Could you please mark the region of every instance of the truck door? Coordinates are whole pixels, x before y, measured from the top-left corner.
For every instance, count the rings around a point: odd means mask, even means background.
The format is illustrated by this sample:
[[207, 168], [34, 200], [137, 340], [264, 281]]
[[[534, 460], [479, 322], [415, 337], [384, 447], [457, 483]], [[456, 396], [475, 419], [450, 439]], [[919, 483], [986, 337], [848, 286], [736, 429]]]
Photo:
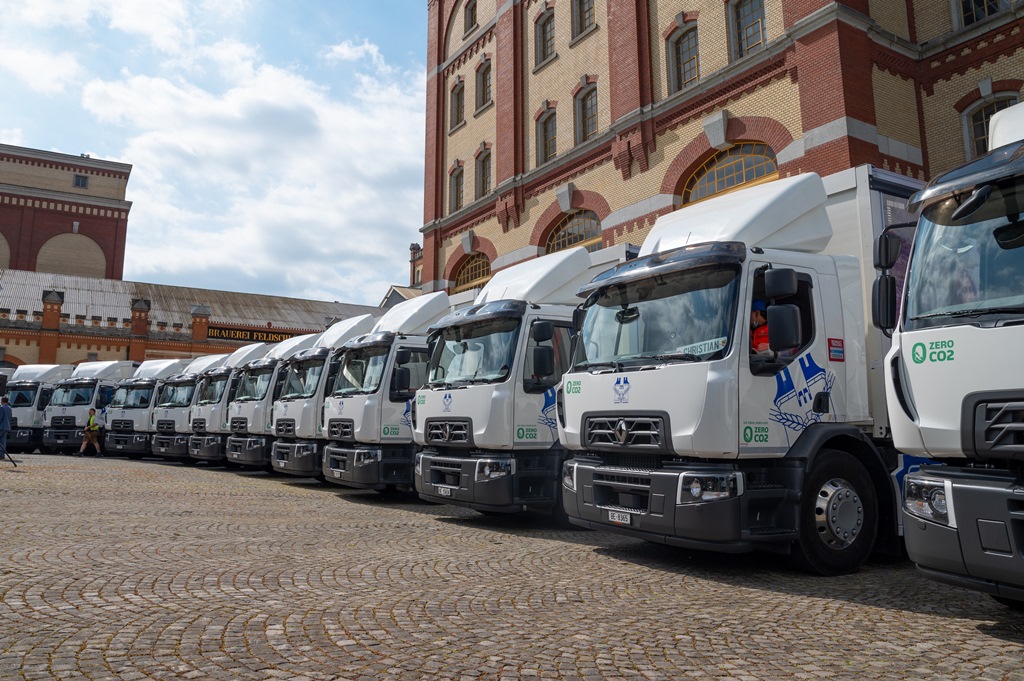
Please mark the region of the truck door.
[[[799, 345], [782, 351], [754, 352], [754, 336], [762, 336], [753, 331], [737, 334], [744, 337], [738, 371], [740, 391], [738, 432], [740, 457], [754, 457], [785, 454], [807, 426], [830, 416], [816, 413], [812, 408], [815, 395], [823, 392], [830, 393], [835, 382], [835, 374], [829, 370], [827, 344], [821, 297], [816, 289], [817, 273], [807, 268], [793, 267], [797, 274], [797, 294], [783, 299], [769, 300], [765, 294], [764, 275], [765, 263], [751, 263], [748, 271], [752, 273], [745, 291], [740, 321], [750, 318], [750, 325], [754, 324], [753, 307], [780, 305], [795, 305], [799, 310], [801, 332]], [[784, 264], [774, 263], [773, 267], [789, 267]]]

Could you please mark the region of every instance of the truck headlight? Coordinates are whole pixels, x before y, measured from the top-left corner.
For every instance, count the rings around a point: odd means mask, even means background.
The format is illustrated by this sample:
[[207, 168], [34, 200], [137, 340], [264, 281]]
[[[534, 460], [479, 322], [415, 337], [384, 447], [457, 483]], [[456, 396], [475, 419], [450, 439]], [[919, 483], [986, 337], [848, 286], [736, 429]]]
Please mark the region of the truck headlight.
[[422, 476], [422, 459], [423, 455], [422, 452], [418, 452], [415, 454], [414, 465], [414, 471], [416, 476]]
[[355, 450], [354, 453], [353, 466], [362, 466], [375, 464], [381, 460], [380, 450], [375, 450], [364, 449], [360, 450]]
[[563, 487], [575, 493], [576, 489], [576, 464], [568, 461], [563, 463], [562, 470], [562, 483]]
[[515, 463], [514, 459], [500, 459], [498, 460], [488, 459], [476, 461], [475, 479], [477, 482], [493, 480], [510, 476], [515, 474]]
[[907, 476], [904, 482], [904, 500], [903, 505], [907, 512], [914, 516], [952, 527], [956, 527], [952, 504], [952, 482], [940, 479], [922, 477], [911, 474]]
[[683, 504], [722, 500], [737, 497], [743, 493], [743, 474], [738, 472], [733, 472], [721, 474], [707, 474], [692, 472], [686, 472], [681, 475], [677, 495], [677, 504]]

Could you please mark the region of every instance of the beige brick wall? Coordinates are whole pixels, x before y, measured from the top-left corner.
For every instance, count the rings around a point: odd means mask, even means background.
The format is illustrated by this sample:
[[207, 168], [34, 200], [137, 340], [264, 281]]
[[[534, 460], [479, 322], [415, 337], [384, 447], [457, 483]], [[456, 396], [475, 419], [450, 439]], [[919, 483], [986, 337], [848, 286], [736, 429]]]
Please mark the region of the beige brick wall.
[[[869, 11], [872, 19], [876, 20], [881, 28], [907, 40], [910, 40], [909, 29], [908, 8], [904, 0], [869, 0]], [[916, 4], [927, 4], [927, 0], [923, 1]]]
[[[1003, 79], [1020, 79], [1024, 73], [1024, 50], [1018, 50], [1015, 54], [977, 69], [971, 69], [963, 75], [935, 83], [933, 96], [923, 95], [924, 128], [926, 132], [931, 178], [965, 162], [966, 158], [963, 117], [954, 106], [961, 98], [979, 86], [980, 81], [987, 78], [996, 81]], [[1018, 93], [1019, 98], [1024, 93]]]
[[876, 126], [879, 134], [913, 145], [921, 149], [920, 132], [914, 82], [899, 77], [875, 67], [872, 73], [872, 79], [876, 109]]
[[[0, 160], [0, 183], [75, 194], [90, 198], [94, 197], [118, 200], [125, 200], [126, 184], [125, 180], [82, 171], [67, 170], [26, 163], [16, 163]], [[74, 176], [78, 174], [88, 176], [88, 188], [83, 189], [74, 187]]]
[[573, 91], [584, 75], [596, 75], [598, 79], [598, 136], [609, 127], [610, 119], [609, 97], [608, 36], [607, 6], [605, 0], [595, 0], [595, 15], [598, 28], [570, 46], [572, 39], [572, 24], [571, 9], [568, 2], [555, 3], [555, 50], [557, 57], [534, 74], [535, 53], [534, 19], [544, 10], [541, 4], [535, 4], [530, 7], [524, 21], [523, 41], [524, 67], [524, 111], [527, 170], [537, 167], [537, 141], [534, 117], [545, 100], [557, 102], [557, 150], [560, 155], [575, 145]]
[[[445, 34], [446, 38], [445, 60], [456, 54], [467, 43], [467, 38], [471, 38], [477, 34], [477, 29], [471, 29], [468, 35], [464, 32], [464, 12], [466, 0], [460, 0], [452, 13], [448, 29]], [[476, 14], [477, 18], [477, 27], [486, 26], [495, 16], [497, 7], [493, 0], [477, 0]]]
[[[918, 42], [923, 43], [953, 31], [953, 18], [952, 13], [953, 5], [950, 0], [915, 0], [914, 5], [915, 24]], [[884, 4], [888, 0], [876, 0]]]
[[51, 238], [41, 247], [37, 256], [36, 271], [60, 274], [70, 274], [89, 277], [104, 278], [106, 270], [106, 260], [102, 250], [98, 244], [88, 237], [80, 234], [61, 234]]
[[94, 344], [82, 343], [80, 348], [78, 343], [62, 343], [57, 350], [56, 364], [73, 364], [86, 361], [89, 352], [97, 353], [97, 361], [124, 360], [126, 353], [124, 348], [117, 346], [110, 346], [103, 344]]
[[[495, 182], [494, 171], [498, 150], [494, 144], [496, 125], [496, 108], [493, 104], [483, 108], [478, 112], [476, 106], [477, 88], [476, 75], [480, 60], [478, 56], [465, 64], [446, 80], [445, 119], [445, 128], [450, 130], [450, 98], [447, 94], [459, 75], [464, 81], [465, 123], [453, 132], [446, 133], [444, 150], [445, 156], [445, 193], [444, 214], [449, 214], [450, 200], [449, 193], [448, 172], [455, 160], [461, 160], [464, 164], [464, 206], [474, 201], [476, 176], [474, 156], [482, 143], [492, 144], [492, 188]], [[495, 96], [495, 78], [496, 68], [494, 55], [491, 51], [491, 78], [492, 100]]]
[[39, 363], [39, 348], [35, 341], [21, 338], [0, 338], [0, 346], [5, 347], [5, 355], [6, 361], [13, 362], [15, 358], [26, 364], [35, 364]]
[[2, 235], [0, 235], [0, 269], [5, 269], [10, 267], [10, 248], [6, 238]]

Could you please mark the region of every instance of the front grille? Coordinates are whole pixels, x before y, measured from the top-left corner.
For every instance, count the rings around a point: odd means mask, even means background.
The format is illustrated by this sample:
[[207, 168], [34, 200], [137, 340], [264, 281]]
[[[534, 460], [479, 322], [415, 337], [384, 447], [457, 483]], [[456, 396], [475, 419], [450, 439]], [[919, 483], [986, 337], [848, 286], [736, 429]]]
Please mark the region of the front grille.
[[175, 433], [175, 422], [172, 420], [158, 420], [156, 426], [157, 432], [162, 433]]
[[1024, 400], [1020, 401], [990, 402], [977, 405], [975, 412], [975, 445], [980, 455], [1003, 455], [1013, 457], [1024, 456]]
[[354, 440], [354, 421], [351, 419], [331, 419], [328, 425], [328, 435], [330, 439], [341, 441], [350, 441]]
[[285, 437], [294, 435], [295, 431], [295, 423], [294, 419], [278, 419], [275, 423], [274, 430], [276, 435], [280, 437]]
[[134, 424], [132, 420], [122, 419], [116, 419], [112, 421], [111, 426], [112, 431], [117, 432], [132, 432], [134, 429]]
[[666, 462], [666, 458], [658, 455], [644, 454], [635, 454], [619, 451], [621, 452], [613, 452], [601, 453], [600, 460], [601, 465], [623, 469], [642, 471], [659, 470]]
[[609, 416], [607, 417], [588, 417], [585, 422], [586, 443], [588, 447], [599, 449], [615, 449], [624, 448], [666, 451], [663, 419], [659, 417], [625, 417]]
[[230, 427], [232, 432], [246, 433], [248, 430], [247, 417], [233, 417], [230, 421]]
[[427, 442], [431, 444], [450, 445], [471, 445], [470, 422], [463, 420], [429, 420], [426, 424], [426, 434]]
[[206, 418], [197, 418], [192, 420], [192, 428], [193, 432], [204, 432], [206, 429]]
[[56, 416], [51, 418], [51, 426], [56, 427], [66, 427], [75, 425], [75, 420], [73, 416]]

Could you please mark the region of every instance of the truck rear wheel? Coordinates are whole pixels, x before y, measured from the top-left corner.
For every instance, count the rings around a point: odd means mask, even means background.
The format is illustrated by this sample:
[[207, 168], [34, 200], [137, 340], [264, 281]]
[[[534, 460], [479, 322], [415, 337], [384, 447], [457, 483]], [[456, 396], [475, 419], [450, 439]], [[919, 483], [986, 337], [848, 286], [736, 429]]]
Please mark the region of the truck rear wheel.
[[866, 469], [855, 457], [843, 451], [827, 449], [821, 451], [805, 480], [801, 501], [799, 541], [794, 556], [804, 569], [822, 575], [838, 575], [855, 571], [867, 560], [873, 548], [877, 532], [878, 515], [876, 494]]

